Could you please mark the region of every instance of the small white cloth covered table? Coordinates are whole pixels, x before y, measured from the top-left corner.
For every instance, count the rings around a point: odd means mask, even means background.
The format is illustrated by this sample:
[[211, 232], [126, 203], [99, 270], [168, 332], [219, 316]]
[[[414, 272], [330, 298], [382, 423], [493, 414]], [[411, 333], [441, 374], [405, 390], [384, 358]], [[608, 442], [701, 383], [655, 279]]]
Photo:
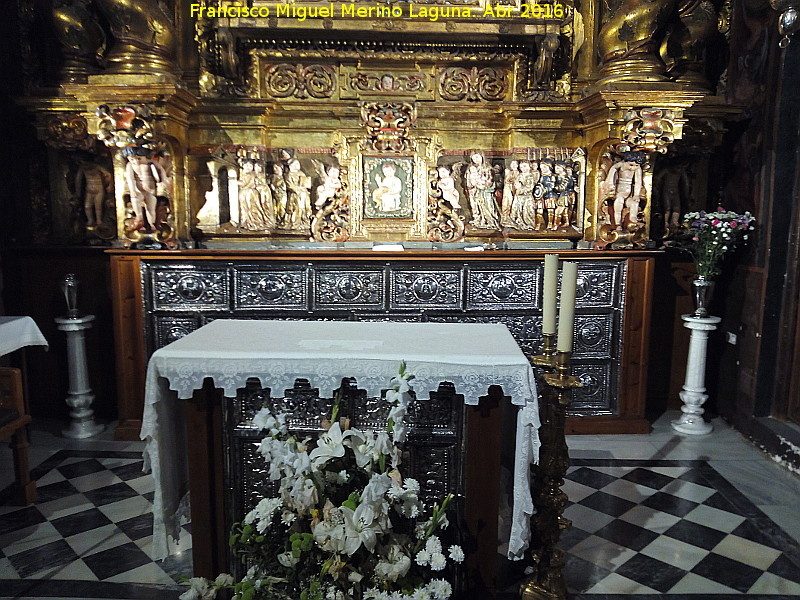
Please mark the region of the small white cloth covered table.
[[513, 514], [509, 550], [510, 558], [520, 558], [530, 539], [530, 518], [534, 511], [530, 490], [529, 465], [538, 461], [540, 427], [534, 372], [505, 325], [489, 324], [315, 321], [252, 321], [219, 319], [156, 351], [149, 360], [141, 438], [146, 441], [145, 468], [150, 468], [155, 479], [153, 559], [161, 559], [169, 554], [168, 534], [176, 538], [180, 517], [185, 507], [186, 482], [185, 429], [181, 424], [182, 413], [170, 390], [174, 390], [181, 399], [191, 398], [194, 391], [202, 388], [204, 378], [213, 378], [216, 387], [224, 389], [224, 396], [233, 398], [249, 377], [259, 377], [262, 386], [276, 391], [291, 388], [296, 378], [306, 378], [323, 392], [332, 392], [344, 377], [355, 377], [359, 388], [366, 389], [368, 396], [378, 396], [396, 374], [402, 359], [415, 378], [411, 383], [418, 394], [435, 389], [442, 380], [452, 382], [467, 404], [476, 405], [491, 385], [500, 385], [518, 407], [515, 449]]
[[49, 344], [32, 318], [28, 316], [0, 316], [0, 356], [16, 351], [26, 346], [39, 345], [44, 346], [46, 350]]

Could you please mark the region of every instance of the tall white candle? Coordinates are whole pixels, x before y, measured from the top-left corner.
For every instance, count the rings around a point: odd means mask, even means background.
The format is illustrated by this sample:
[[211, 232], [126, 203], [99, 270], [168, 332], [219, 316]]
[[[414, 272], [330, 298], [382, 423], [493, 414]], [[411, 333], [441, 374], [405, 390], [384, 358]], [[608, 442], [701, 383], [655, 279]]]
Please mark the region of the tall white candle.
[[573, 262], [564, 262], [562, 269], [561, 289], [557, 344], [557, 351], [562, 352], [571, 352], [573, 344], [574, 315], [577, 283], [577, 263]]
[[557, 284], [558, 260], [558, 254], [546, 254], [544, 260], [543, 304], [543, 319], [542, 330], [543, 334], [556, 334], [556, 329]]

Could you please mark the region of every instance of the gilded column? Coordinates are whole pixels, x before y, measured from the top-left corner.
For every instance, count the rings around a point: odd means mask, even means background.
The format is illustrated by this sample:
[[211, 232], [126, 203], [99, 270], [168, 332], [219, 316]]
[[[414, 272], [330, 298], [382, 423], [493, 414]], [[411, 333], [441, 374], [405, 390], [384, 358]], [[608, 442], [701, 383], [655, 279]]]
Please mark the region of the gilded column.
[[597, 43], [601, 59], [601, 76], [600, 85], [621, 81], [665, 81], [666, 67], [656, 53], [657, 48], [656, 33], [663, 29], [674, 9], [677, 0], [617, 0], [601, 29]]
[[173, 18], [164, 3], [153, 0], [97, 0], [109, 22], [114, 41], [107, 57], [107, 74], [128, 74], [175, 75], [176, 67], [174, 60], [176, 43]]

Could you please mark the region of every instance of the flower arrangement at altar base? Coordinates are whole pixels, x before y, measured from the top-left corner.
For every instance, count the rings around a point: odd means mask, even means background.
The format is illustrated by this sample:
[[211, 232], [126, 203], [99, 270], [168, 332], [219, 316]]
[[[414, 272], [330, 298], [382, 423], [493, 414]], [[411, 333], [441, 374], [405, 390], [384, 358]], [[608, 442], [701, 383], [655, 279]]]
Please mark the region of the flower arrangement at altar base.
[[732, 251], [740, 244], [748, 240], [749, 232], [754, 229], [755, 218], [748, 212], [741, 214], [719, 208], [714, 212], [690, 212], [685, 214], [683, 220], [684, 230], [673, 240], [665, 242], [664, 246], [683, 250], [691, 254], [695, 262], [698, 276], [710, 278], [720, 274], [722, 260], [727, 253]]
[[350, 429], [348, 419], [337, 417], [342, 394], [336, 396], [330, 417], [322, 422], [323, 432], [317, 440], [298, 438], [288, 432], [285, 415], [263, 407], [254, 417], [253, 424], [267, 433], [258, 449], [268, 464], [269, 479], [278, 483], [275, 496], [262, 498], [241, 523], [234, 524], [230, 546], [248, 570], [241, 582], [224, 573], [212, 581], [201, 578], [189, 579], [190, 588], [180, 596], [181, 600], [212, 600], [219, 589], [231, 589], [235, 600], [445, 600], [452, 595], [452, 585], [443, 575], [465, 559], [461, 546], [444, 544], [440, 532], [448, 526], [446, 512], [452, 496], [448, 495], [428, 512], [419, 497], [419, 483], [400, 472], [401, 446], [407, 436], [404, 420], [411, 398], [412, 376], [401, 362], [398, 376], [393, 377], [385, 398], [390, 405], [386, 431]]

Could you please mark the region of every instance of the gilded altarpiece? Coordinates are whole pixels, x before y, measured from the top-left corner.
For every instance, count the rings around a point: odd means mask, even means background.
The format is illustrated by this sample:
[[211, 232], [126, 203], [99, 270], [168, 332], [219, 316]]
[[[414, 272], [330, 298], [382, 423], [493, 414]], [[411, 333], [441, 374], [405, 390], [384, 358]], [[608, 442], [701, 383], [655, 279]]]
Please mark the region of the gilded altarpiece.
[[[47, 184], [31, 177], [32, 218], [36, 240], [89, 241], [137, 250], [112, 252], [122, 436], [138, 437], [141, 414], [141, 379], [149, 352], [213, 318], [338, 318], [505, 322], [527, 355], [539, 352], [541, 250], [554, 249], [581, 262], [573, 369], [583, 383], [570, 413], [580, 430], [643, 432], [649, 313], [653, 278], [651, 249], [675, 227], [676, 193], [704, 198], [698, 188], [728, 120], [738, 111], [723, 100], [724, 78], [705, 61], [711, 47], [723, 45], [732, 6], [722, 0], [610, 0], [606, 1], [426, 0], [412, 3], [237, 0], [52, 0], [17, 0], [26, 98], [46, 154]], [[564, 598], [557, 552], [550, 560], [532, 552], [537, 569], [523, 595], [527, 598]], [[420, 252], [387, 261], [358, 251], [389, 243]], [[49, 34], [34, 36], [38, 7], [50, 6]], [[552, 540], [541, 539], [540, 547], [552, 549], [561, 523], [554, 517]], [[680, 177], [684, 164], [693, 164], [694, 188]], [[456, 253], [465, 247], [499, 252]], [[61, 57], [45, 69], [42, 56]], [[491, 582], [490, 561], [480, 562]]]

